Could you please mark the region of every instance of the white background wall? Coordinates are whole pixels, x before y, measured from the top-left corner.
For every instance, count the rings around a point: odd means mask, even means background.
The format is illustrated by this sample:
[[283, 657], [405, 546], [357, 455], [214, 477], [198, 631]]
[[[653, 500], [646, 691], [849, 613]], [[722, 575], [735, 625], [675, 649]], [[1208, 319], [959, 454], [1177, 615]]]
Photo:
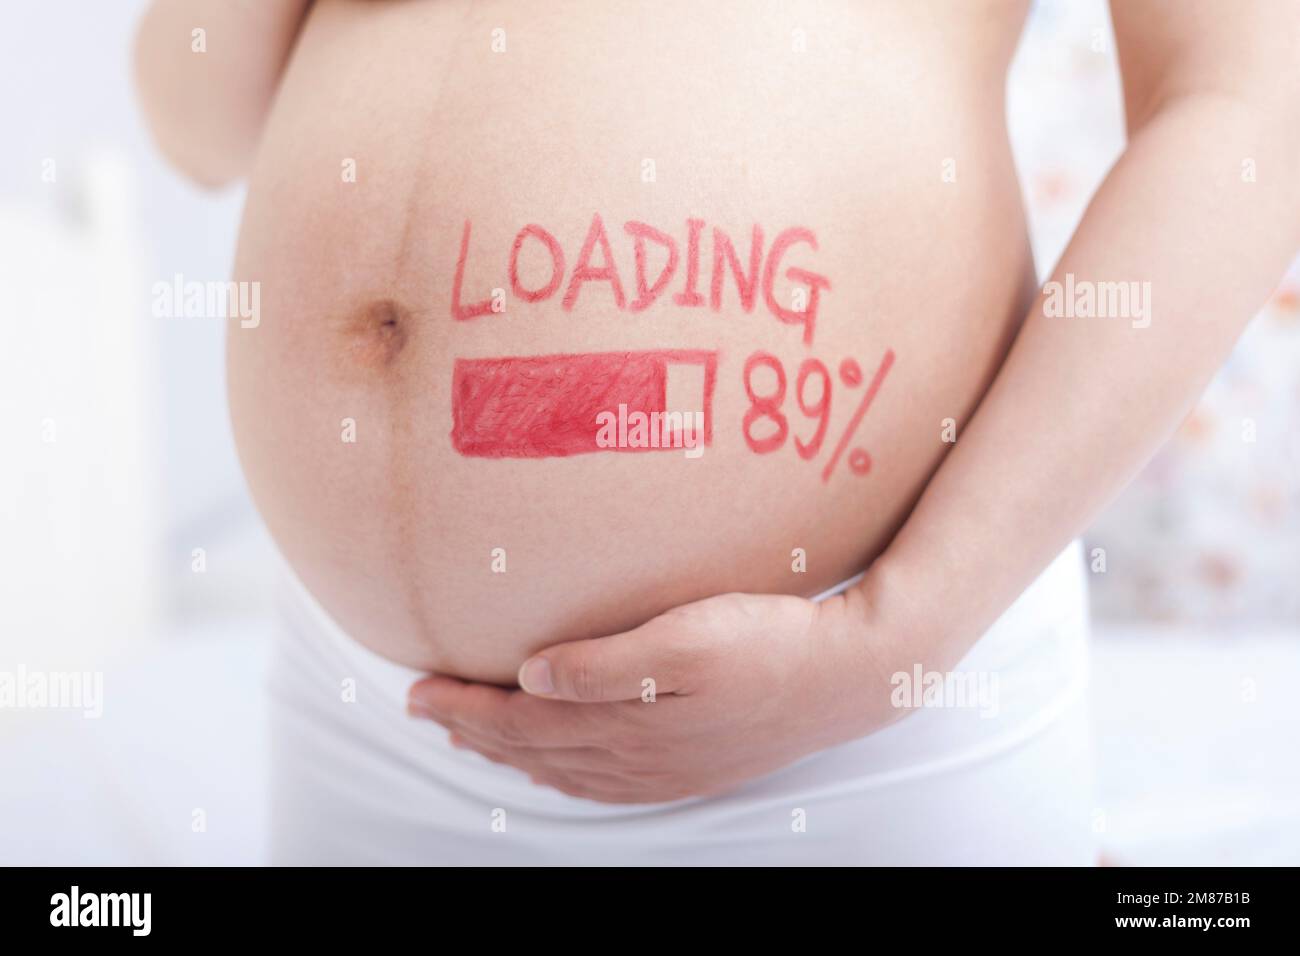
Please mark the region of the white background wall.
[[[243, 195], [239, 186], [214, 194], [196, 189], [165, 166], [147, 137], [132, 86], [131, 45], [144, 0], [46, 0], [8, 6], [0, 43], [0, 122], [6, 147], [0, 151], [0, 307], [3, 311], [0, 396], [9, 437], [0, 483], [1, 651], [34, 664], [102, 659], [178, 624], [241, 612], [265, 597], [257, 571], [236, 552], [266, 545], [243, 487], [225, 409], [223, 327], [218, 319], [156, 319], [150, 312], [150, 287], [180, 272], [190, 279], [224, 280], [229, 277]], [[194, 575], [190, 558], [195, 547], [205, 548], [210, 573]], [[47, 419], [57, 424], [57, 442], [40, 442], [36, 430]], [[55, 181], [45, 181], [52, 161]]]
[[[233, 188], [214, 195], [197, 191], [166, 167], [150, 145], [130, 85], [130, 45], [143, 0], [42, 0], [6, 6], [6, 26], [0, 33], [0, 108], [6, 145], [0, 152], [0, 209], [21, 204], [64, 216], [76, 214], [70, 207], [93, 156], [108, 153], [122, 157], [133, 183], [143, 257], [143, 305], [147, 309], [149, 284], [178, 272], [201, 279], [229, 277], [243, 189]], [[151, 340], [156, 376], [144, 384], [149, 405], [157, 410], [162, 524], [174, 536], [190, 525], [210, 522], [216, 515], [243, 510], [242, 480], [234, 457], [224, 405], [222, 328], [214, 320], [158, 320]], [[53, 187], [40, 181], [44, 159], [56, 159], [59, 181]]]

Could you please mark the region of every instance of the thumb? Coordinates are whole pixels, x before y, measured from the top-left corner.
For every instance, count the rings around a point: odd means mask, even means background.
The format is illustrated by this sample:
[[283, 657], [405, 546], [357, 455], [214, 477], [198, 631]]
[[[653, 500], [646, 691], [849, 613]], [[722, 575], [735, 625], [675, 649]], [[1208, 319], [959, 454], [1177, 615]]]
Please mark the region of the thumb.
[[547, 648], [525, 661], [518, 673], [519, 684], [527, 693], [551, 699], [579, 702], [609, 702], [641, 699], [646, 692], [671, 693], [677, 686], [675, 667], [670, 669], [668, 650], [673, 635], [657, 618], [635, 629], [606, 637], [568, 642]]

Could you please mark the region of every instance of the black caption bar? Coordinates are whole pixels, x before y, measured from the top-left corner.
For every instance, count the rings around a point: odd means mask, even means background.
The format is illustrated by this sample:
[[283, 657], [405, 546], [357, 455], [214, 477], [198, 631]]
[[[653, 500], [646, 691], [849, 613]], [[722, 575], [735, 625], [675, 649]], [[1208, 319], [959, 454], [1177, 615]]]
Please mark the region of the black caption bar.
[[336, 946], [347, 942], [440, 948], [463, 945], [477, 933], [497, 943], [512, 930], [535, 944], [661, 947], [699, 921], [739, 941], [777, 929], [800, 932], [806, 945], [828, 934], [870, 940], [877, 932], [914, 932], [928, 943], [945, 940], [1005, 939], [1033, 941], [1135, 938], [1147, 942], [1164, 939], [1183, 944], [1195, 937], [1230, 944], [1257, 930], [1277, 932], [1287, 927], [1294, 908], [1294, 871], [1283, 869], [856, 869], [647, 870], [630, 867], [610, 870], [446, 869], [202, 869], [46, 868], [0, 870], [0, 929], [6, 942], [52, 943], [73, 935], [77, 944], [238, 944], [269, 939]]

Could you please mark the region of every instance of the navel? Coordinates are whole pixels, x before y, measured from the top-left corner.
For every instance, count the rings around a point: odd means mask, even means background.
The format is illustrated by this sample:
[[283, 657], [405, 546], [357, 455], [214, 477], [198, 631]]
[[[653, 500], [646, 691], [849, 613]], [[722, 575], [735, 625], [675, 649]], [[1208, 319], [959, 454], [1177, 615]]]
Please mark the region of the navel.
[[411, 313], [402, 305], [389, 297], [371, 301], [360, 307], [345, 323], [345, 332], [350, 359], [359, 367], [380, 370], [389, 367], [403, 349], [410, 333]]

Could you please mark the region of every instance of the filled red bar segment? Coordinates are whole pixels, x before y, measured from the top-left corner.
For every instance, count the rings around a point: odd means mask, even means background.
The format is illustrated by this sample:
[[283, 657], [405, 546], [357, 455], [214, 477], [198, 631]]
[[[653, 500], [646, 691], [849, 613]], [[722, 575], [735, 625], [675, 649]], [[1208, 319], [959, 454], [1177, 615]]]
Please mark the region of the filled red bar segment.
[[603, 451], [638, 451], [651, 449], [630, 447], [602, 447], [597, 441], [600, 413], [640, 412], [647, 414], [689, 410], [665, 408], [668, 366], [679, 363], [703, 366], [703, 392], [695, 409], [703, 414], [703, 444], [711, 444], [711, 399], [716, 377], [717, 352], [696, 350], [641, 351], [455, 360], [452, 388], [453, 445], [462, 455], [478, 457], [559, 457]]

